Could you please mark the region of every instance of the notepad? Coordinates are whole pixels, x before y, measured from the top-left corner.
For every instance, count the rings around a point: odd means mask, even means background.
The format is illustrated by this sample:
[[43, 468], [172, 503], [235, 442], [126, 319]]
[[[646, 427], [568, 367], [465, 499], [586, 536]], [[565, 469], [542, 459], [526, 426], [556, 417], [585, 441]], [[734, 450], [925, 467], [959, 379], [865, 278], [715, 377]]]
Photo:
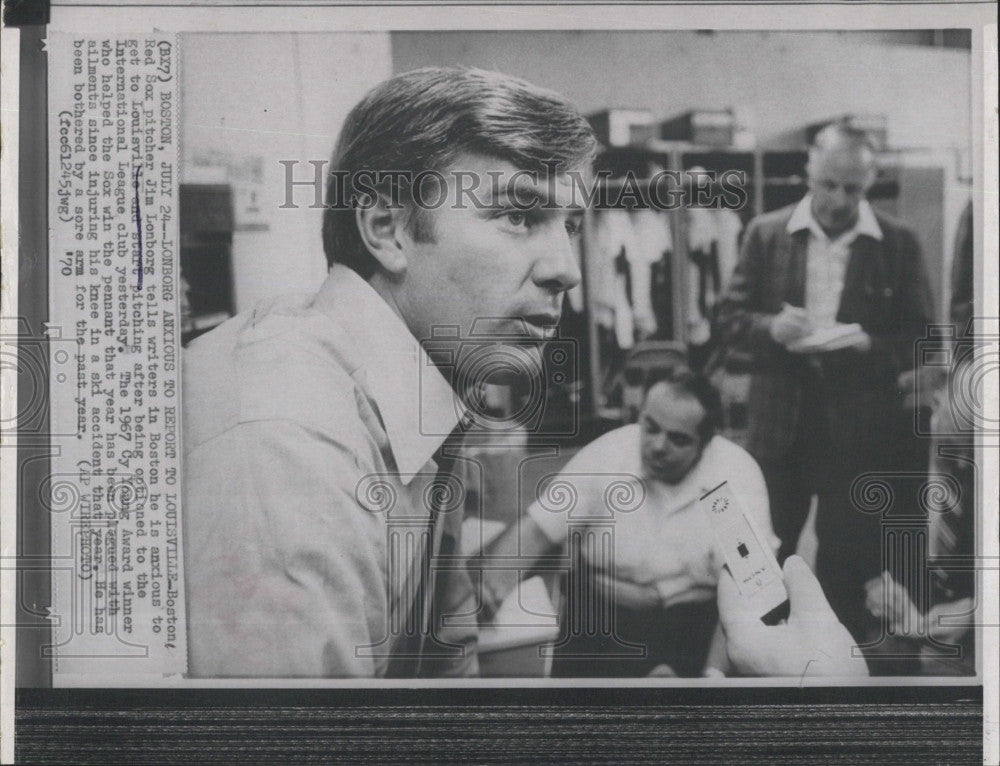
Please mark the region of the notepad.
[[832, 351], [850, 347], [855, 345], [861, 341], [865, 334], [859, 323], [837, 324], [817, 330], [793, 344], [788, 346], [789, 351], [795, 353], [807, 353]]

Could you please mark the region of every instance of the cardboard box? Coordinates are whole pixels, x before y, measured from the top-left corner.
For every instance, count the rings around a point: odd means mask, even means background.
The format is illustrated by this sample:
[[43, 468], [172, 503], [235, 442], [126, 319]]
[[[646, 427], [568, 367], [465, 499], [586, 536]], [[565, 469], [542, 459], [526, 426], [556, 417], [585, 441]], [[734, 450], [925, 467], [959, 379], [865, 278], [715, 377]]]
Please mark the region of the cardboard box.
[[612, 108], [592, 114], [587, 117], [599, 141], [607, 147], [624, 147], [644, 144], [653, 134], [654, 119], [650, 111], [643, 109]]
[[683, 141], [707, 146], [730, 147], [733, 143], [735, 124], [735, 117], [732, 110], [693, 110], [661, 122], [659, 128], [659, 136], [662, 140]]

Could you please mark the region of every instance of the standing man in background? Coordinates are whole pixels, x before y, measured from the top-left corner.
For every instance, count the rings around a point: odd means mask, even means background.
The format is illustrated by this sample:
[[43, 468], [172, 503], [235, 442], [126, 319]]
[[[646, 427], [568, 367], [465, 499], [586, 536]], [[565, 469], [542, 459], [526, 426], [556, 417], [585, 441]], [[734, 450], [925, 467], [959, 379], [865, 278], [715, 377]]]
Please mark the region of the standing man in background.
[[851, 500], [851, 484], [862, 472], [917, 469], [911, 420], [903, 411], [896, 383], [899, 373], [912, 366], [914, 346], [934, 317], [930, 287], [917, 239], [909, 229], [872, 209], [865, 197], [876, 176], [874, 148], [864, 133], [841, 122], [820, 130], [808, 155], [809, 192], [800, 203], [760, 216], [748, 226], [739, 263], [717, 314], [723, 342], [752, 352], [754, 362], [749, 399], [749, 450], [761, 465], [768, 486], [774, 530], [781, 539], [779, 561], [794, 552], [809, 511], [812, 494], [817, 496], [817, 574], [836, 613], [859, 641], [864, 641], [867, 620], [864, 584], [882, 571], [880, 517], [857, 510]]

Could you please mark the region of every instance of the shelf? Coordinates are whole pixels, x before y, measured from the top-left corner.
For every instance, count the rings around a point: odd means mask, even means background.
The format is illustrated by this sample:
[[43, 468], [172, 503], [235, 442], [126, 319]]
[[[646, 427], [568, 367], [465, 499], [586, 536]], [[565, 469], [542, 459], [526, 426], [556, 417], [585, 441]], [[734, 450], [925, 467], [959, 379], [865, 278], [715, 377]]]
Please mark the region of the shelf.
[[[756, 185], [749, 176], [744, 184], [730, 183], [724, 186], [718, 181], [700, 185], [688, 178], [679, 181], [671, 176], [657, 178], [614, 178], [598, 180], [591, 208], [598, 210], [622, 209], [629, 210], [653, 209], [668, 212], [672, 210], [693, 206], [691, 197], [700, 192], [708, 193], [713, 202], [705, 207], [712, 209], [739, 209], [724, 204], [726, 199], [736, 194], [735, 188], [741, 186], [748, 198], [753, 198]], [[636, 202], [637, 197], [642, 204]]]
[[765, 178], [763, 182], [766, 187], [803, 187], [807, 185], [807, 181], [805, 178], [797, 176], [791, 176], [793, 177], [781, 178]]

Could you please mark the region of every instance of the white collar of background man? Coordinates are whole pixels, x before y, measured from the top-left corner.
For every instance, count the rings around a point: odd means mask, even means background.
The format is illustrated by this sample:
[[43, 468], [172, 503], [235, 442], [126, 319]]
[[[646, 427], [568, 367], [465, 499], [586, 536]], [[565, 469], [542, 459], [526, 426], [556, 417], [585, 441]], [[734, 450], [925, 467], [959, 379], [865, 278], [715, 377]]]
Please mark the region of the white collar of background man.
[[[883, 233], [870, 204], [867, 200], [861, 200], [858, 210], [857, 220], [852, 228], [835, 238], [840, 239], [846, 237], [851, 241], [858, 236], [865, 235], [879, 241], [883, 240]], [[812, 195], [808, 194], [797, 204], [787, 225], [787, 232], [792, 233], [806, 229], [822, 239], [829, 239], [813, 215], [811, 209]]]

